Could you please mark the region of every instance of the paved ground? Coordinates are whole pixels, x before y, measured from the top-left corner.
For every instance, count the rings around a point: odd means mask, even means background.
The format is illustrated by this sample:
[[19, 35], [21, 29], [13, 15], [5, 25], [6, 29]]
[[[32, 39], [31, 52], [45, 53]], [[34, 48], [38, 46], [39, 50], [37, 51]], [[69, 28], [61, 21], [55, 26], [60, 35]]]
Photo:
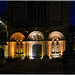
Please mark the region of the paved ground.
[[[18, 73], [31, 74], [46, 74], [59, 73], [64, 73], [63, 69], [63, 65], [61, 59], [51, 59], [53, 60], [48, 59], [44, 59], [40, 60], [42, 59], [38, 59], [32, 60], [26, 59], [24, 60], [20, 60], [16, 61], [8, 62], [3, 66], [0, 67], [0, 73]], [[65, 73], [75, 73], [75, 59], [69, 59], [69, 61], [67, 65], [67, 72]]]

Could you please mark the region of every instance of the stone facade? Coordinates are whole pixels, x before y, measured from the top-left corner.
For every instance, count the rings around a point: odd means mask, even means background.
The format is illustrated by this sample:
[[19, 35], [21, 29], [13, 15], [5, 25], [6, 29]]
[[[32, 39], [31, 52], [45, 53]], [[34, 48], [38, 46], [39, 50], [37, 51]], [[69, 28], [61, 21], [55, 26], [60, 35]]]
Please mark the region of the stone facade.
[[[11, 35], [17, 32], [21, 32], [25, 37], [25, 40], [23, 41], [28, 41], [28, 39], [27, 38], [30, 33], [34, 31], [38, 31], [42, 32], [45, 36], [44, 42], [45, 41], [49, 41], [48, 37], [50, 33], [54, 31], [58, 31], [62, 33], [64, 35], [66, 43], [66, 50], [69, 51], [69, 3], [67, 2], [58, 1], [54, 2], [50, 1], [43, 2], [45, 1], [41, 2], [42, 1], [36, 2], [38, 1], [34, 2], [33, 1], [29, 2], [25, 1], [26, 2], [8, 2], [8, 7], [6, 11], [2, 16], [3, 18], [7, 20], [8, 33], [8, 37], [7, 41], [10, 42], [10, 39]], [[7, 17], [4, 17], [5, 16]]]

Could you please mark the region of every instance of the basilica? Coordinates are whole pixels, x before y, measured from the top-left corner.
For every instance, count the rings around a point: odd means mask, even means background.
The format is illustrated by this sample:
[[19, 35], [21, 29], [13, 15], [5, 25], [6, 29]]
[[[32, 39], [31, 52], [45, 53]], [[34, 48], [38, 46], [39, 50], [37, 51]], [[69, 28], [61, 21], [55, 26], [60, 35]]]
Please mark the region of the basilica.
[[69, 7], [68, 2], [52, 2], [45, 1], [47, 2], [41, 1], [28, 1], [30, 2], [24, 1], [26, 2], [8, 2], [8, 7], [4, 14], [1, 16], [0, 21], [0, 57], [4, 57], [3, 56], [6, 58], [10, 57], [15, 58], [20, 58], [24, 59], [25, 57], [29, 57], [29, 59], [34, 59], [36, 58], [43, 59], [43, 58], [46, 54], [50, 59], [55, 58], [61, 58], [63, 54], [63, 51], [69, 51]]

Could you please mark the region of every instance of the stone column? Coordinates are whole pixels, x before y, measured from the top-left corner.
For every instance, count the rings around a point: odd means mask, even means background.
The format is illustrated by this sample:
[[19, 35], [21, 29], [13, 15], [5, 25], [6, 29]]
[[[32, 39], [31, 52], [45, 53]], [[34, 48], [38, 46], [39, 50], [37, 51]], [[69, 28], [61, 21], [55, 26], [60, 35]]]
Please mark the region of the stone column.
[[26, 56], [28, 59], [29, 53], [29, 42], [26, 42]]

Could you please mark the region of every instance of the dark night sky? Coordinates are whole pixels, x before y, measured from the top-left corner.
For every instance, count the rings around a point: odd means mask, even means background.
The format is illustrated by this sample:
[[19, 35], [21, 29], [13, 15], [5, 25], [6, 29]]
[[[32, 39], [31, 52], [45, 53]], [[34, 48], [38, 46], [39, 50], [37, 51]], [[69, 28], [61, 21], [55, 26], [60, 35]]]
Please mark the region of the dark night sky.
[[0, 15], [2, 15], [7, 8], [7, 2], [5, 1], [0, 1]]
[[[75, 1], [71, 1], [70, 0], [69, 5], [71, 5], [69, 8], [69, 25], [71, 26], [75, 26]], [[7, 8], [7, 1], [0, 1], [0, 15], [2, 15]]]
[[69, 7], [69, 22], [70, 26], [75, 26], [75, 2], [69, 2], [69, 5], [73, 5]]

